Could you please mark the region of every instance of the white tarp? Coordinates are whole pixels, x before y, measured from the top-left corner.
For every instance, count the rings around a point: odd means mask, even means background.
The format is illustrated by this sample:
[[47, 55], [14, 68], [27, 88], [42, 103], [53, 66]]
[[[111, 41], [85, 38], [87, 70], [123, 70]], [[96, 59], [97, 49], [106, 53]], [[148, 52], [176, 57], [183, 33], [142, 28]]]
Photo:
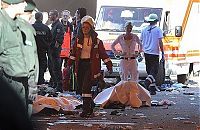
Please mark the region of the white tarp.
[[102, 106], [100, 107], [103, 107], [108, 104], [113, 102], [117, 102], [117, 101], [125, 105], [133, 107], [139, 107], [143, 105], [150, 106], [151, 106], [151, 97], [149, 91], [142, 87], [139, 83], [131, 81], [120, 81], [119, 83], [112, 87], [106, 89], [97, 95], [94, 100], [95, 104], [98, 104]]

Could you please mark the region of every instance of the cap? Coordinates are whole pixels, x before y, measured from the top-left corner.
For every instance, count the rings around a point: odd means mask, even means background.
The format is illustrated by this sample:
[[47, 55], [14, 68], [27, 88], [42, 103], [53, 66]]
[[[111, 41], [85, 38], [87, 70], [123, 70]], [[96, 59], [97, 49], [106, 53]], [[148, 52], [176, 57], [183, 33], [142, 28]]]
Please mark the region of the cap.
[[133, 26], [132, 21], [131, 23], [130, 21], [125, 23], [125, 27], [130, 26], [134, 27]]
[[23, 0], [1, 0], [4, 2], [10, 4], [17, 4], [25, 1]]
[[154, 22], [159, 21], [158, 18], [157, 14], [151, 14], [146, 18], [144, 19], [148, 22]]
[[25, 8], [24, 12], [31, 12], [36, 9], [36, 5], [34, 1], [30, 0], [25, 1], [27, 2], [27, 6]]
[[81, 19], [81, 24], [85, 23], [85, 22], [89, 23], [92, 27], [94, 27], [94, 23], [95, 25], [94, 20], [91, 16], [87, 15], [85, 16]]

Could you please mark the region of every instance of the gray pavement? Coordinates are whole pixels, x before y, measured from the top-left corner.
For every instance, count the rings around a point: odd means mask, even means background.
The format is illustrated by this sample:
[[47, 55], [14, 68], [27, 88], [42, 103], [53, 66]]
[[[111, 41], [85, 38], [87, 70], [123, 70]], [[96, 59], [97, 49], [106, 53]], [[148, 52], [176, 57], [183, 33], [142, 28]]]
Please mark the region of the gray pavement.
[[[193, 77], [193, 79], [190, 79], [191, 84], [188, 84], [186, 88], [178, 88], [174, 90], [157, 92], [157, 95], [152, 96], [152, 100], [155, 104], [150, 107], [146, 107], [136, 108], [127, 107], [124, 109], [101, 109], [98, 107], [95, 108], [95, 117], [91, 118], [81, 118], [77, 113], [81, 111], [80, 109], [77, 109], [74, 114], [67, 114], [37, 115], [33, 115], [32, 120], [34, 124], [35, 130], [200, 130], [200, 85], [199, 83], [200, 77]], [[158, 105], [155, 103], [161, 103]], [[111, 113], [116, 113], [112, 115]]]

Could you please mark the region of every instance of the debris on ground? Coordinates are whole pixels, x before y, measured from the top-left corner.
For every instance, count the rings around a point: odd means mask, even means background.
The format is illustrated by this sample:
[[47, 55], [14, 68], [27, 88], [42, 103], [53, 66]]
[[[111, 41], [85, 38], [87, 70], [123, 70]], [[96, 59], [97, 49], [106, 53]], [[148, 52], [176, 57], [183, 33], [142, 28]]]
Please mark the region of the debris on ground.
[[151, 105], [154, 106], [164, 106], [165, 105], [170, 106], [176, 104], [176, 103], [167, 99], [164, 99], [160, 101], [154, 100], [151, 101]]

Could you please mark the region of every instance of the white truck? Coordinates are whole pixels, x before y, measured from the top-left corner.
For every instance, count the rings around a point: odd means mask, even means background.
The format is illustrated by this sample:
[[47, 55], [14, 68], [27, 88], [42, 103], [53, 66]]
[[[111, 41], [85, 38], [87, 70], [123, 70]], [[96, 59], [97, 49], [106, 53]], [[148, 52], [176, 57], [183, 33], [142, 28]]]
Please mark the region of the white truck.
[[[165, 54], [166, 61], [165, 70], [165, 74], [168, 76], [173, 75], [177, 75], [177, 81], [185, 83], [186, 77], [191, 71], [195, 72], [199, 72], [200, 68], [200, 48], [198, 44], [197, 44], [200, 40], [199, 33], [195, 31], [200, 28], [200, 0], [150, 0], [152, 1], [146, 0], [97, 0], [97, 6], [96, 25], [95, 30], [97, 31], [99, 38], [103, 41], [107, 52], [111, 58], [114, 65], [113, 69], [114, 73], [111, 75], [105, 74], [105, 77], [115, 77], [119, 76], [119, 59], [116, 58], [112, 52], [110, 46], [113, 41], [121, 34], [124, 33], [124, 25], [127, 21], [131, 21], [134, 25], [133, 29], [133, 33], [137, 34], [140, 38], [141, 29], [149, 24], [144, 22], [144, 18], [152, 13], [156, 13], [160, 20], [158, 24], [163, 31], [165, 37], [163, 38]], [[140, 77], [145, 77], [146, 75], [144, 60], [142, 62], [138, 62], [138, 68]], [[102, 64], [102, 68], [106, 71], [105, 69], [105, 65]], [[120, 51], [120, 46], [115, 47]]]

